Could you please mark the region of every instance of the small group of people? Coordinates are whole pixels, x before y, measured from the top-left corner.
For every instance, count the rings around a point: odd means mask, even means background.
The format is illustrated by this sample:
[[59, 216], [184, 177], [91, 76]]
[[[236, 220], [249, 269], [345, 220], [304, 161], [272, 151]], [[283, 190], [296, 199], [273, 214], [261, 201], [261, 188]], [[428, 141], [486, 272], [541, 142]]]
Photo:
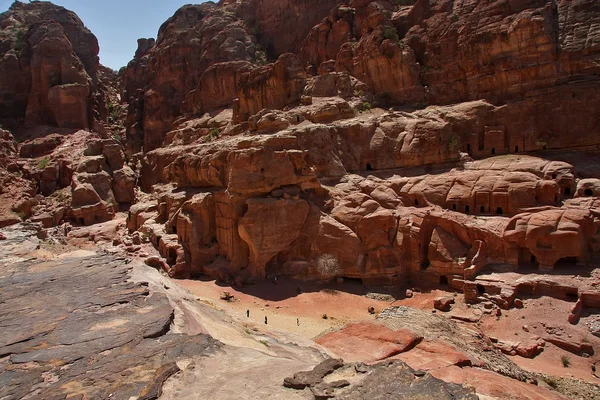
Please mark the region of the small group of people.
[[[250, 310], [248, 309], [247, 308], [246, 313], [247, 318], [249, 318], [250, 314]], [[267, 324], [268, 324], [268, 319], [266, 315], [264, 318], [264, 323]], [[297, 326], [299, 326], [299, 318], [297, 318]]]

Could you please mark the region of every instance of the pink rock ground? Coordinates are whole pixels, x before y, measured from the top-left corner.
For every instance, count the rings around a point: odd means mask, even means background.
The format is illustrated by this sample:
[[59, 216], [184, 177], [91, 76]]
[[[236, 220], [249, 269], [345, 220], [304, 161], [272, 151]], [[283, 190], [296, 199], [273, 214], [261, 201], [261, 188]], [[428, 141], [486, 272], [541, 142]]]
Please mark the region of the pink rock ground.
[[381, 325], [369, 323], [355, 323], [347, 326], [340, 331], [328, 333], [316, 339], [317, 343], [329, 349], [347, 361], [359, 361], [369, 363], [381, 360], [412, 349], [422, 338], [414, 333], [406, 330], [401, 330], [395, 331]]

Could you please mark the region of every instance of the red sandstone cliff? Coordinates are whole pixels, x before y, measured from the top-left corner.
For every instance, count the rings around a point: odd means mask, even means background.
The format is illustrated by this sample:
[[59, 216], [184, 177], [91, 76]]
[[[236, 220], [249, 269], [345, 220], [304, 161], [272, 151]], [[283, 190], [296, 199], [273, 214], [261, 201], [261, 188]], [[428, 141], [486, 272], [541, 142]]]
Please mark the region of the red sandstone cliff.
[[0, 15], [0, 119], [5, 126], [17, 127], [23, 124], [28, 126], [47, 125], [63, 128], [73, 128], [90, 129], [94, 127], [94, 122], [106, 121], [105, 89], [99, 79], [98, 41], [74, 13], [51, 3], [41, 2], [27, 3], [15, 2], [8, 11]]
[[[599, 146], [597, 52], [595, 27], [600, 11], [594, 1], [420, 1], [257, 2], [250, 0], [184, 6], [163, 24], [156, 39], [140, 39], [134, 59], [120, 71], [121, 99], [127, 110], [125, 144], [128, 155], [142, 168], [136, 173], [129, 166], [118, 141], [91, 142], [83, 157], [55, 171], [61, 178], [56, 185], [41, 172], [33, 173], [43, 195], [71, 183], [72, 202], [64, 217], [88, 224], [111, 218], [118, 204], [133, 203], [136, 175], [143, 190], [154, 193], [156, 203], [134, 205], [130, 214], [130, 230], [143, 229], [168, 260], [172, 275], [210, 274], [226, 265], [230, 274], [261, 276], [274, 272], [300, 277], [319, 277], [323, 256], [336, 260], [339, 275], [389, 282], [426, 276], [432, 282], [442, 275], [453, 275], [456, 282], [473, 277], [487, 263], [519, 264], [528, 258], [548, 269], [563, 258], [575, 257], [583, 263], [595, 254], [597, 227], [595, 204], [580, 201], [596, 191], [595, 173], [580, 174], [580, 163], [546, 160], [541, 151]], [[26, 122], [85, 128], [104, 114], [101, 89], [115, 79], [99, 73], [96, 41], [75, 16], [65, 21], [65, 10], [45, 5], [15, 5], [4, 15], [5, 63], [22, 56], [30, 75], [5, 82], [7, 118], [18, 119], [19, 106]], [[484, 159], [497, 154], [533, 152], [533, 156]], [[20, 149], [26, 157], [40, 156], [33, 142]], [[28, 26], [21, 49], [14, 27]], [[565, 218], [580, 228], [574, 237], [562, 222]], [[368, 110], [373, 106], [399, 106], [396, 111]], [[39, 24], [47, 24], [46, 36], [36, 33]], [[286, 30], [285, 23], [293, 19], [298, 28]], [[58, 76], [55, 67], [67, 65]], [[53, 45], [49, 52], [37, 47]]]

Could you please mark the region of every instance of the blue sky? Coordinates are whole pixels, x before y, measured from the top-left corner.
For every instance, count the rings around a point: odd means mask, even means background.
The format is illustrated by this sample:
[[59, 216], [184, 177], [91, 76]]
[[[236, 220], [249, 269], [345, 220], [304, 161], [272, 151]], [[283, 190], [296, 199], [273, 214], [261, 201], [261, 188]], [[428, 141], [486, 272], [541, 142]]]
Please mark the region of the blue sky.
[[[200, 0], [193, 1], [173, 0], [56, 0], [52, 2], [75, 12], [89, 29], [95, 34], [99, 41], [101, 63], [116, 70], [125, 65], [132, 59], [137, 47], [137, 38], [143, 38], [156, 37], [160, 25], [175, 13], [182, 5], [192, 3], [198, 4], [204, 2]], [[0, 0], [0, 12], [6, 11], [14, 0]]]

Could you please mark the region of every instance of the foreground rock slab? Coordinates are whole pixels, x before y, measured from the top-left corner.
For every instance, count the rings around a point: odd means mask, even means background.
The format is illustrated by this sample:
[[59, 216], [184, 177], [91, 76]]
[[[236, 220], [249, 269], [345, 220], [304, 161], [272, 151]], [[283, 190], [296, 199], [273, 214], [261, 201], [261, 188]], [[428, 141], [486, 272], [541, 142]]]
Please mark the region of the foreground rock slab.
[[312, 371], [300, 372], [284, 380], [284, 386], [299, 390], [310, 387], [315, 399], [325, 399], [329, 398], [344, 399], [387, 399], [391, 398], [400, 399], [455, 399], [466, 400], [477, 399], [474, 390], [457, 384], [444, 382], [423, 371], [415, 371], [402, 361], [397, 360], [381, 362], [373, 365], [368, 365], [361, 363], [344, 364], [341, 360], [329, 359], [316, 366]]
[[182, 357], [211, 355], [222, 345], [208, 335], [188, 335], [169, 333], [175, 312], [163, 293], [152, 293], [146, 284], [129, 282], [131, 268], [126, 259], [104, 254], [80, 258], [65, 258], [42, 262], [34, 261], [16, 263], [0, 262], [0, 332], [0, 399], [40, 398], [63, 398], [94, 399], [111, 397], [120, 399], [135, 398], [152, 399], [159, 398], [163, 382], [179, 370], [177, 363]]

